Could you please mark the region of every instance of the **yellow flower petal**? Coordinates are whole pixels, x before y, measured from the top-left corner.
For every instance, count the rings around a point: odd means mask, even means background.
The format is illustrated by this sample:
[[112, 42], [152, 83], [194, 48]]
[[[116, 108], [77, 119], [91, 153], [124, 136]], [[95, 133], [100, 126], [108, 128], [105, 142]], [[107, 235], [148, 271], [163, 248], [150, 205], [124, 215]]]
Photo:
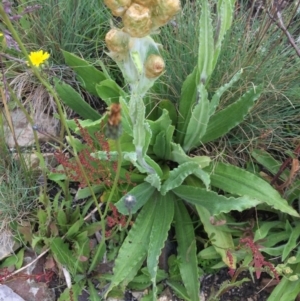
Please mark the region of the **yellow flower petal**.
[[32, 52], [30, 52], [29, 57], [29, 58], [31, 62], [34, 66], [38, 67], [46, 61], [50, 56], [51, 55], [47, 52], [43, 52], [41, 49], [40, 51]]

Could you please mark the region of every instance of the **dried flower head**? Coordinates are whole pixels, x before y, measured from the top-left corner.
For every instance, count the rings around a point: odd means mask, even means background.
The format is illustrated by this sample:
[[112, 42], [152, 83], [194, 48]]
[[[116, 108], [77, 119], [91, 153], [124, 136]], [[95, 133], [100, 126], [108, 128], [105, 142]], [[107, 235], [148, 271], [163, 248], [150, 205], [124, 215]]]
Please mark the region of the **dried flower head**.
[[106, 34], [105, 39], [106, 44], [108, 48], [111, 52], [115, 52], [119, 54], [124, 54], [128, 52], [130, 36], [126, 33], [119, 29], [113, 28], [115, 29], [112, 29]]
[[108, 123], [113, 126], [118, 126], [120, 124], [121, 118], [121, 105], [118, 103], [113, 103], [110, 107], [110, 109], [108, 113]]
[[156, 4], [157, 6], [157, 0], [134, 0], [132, 1], [143, 6], [145, 6], [149, 8], [154, 7]]
[[113, 103], [110, 107], [109, 111], [108, 112], [108, 121], [106, 131], [106, 136], [111, 139], [118, 139], [118, 138], [121, 134], [121, 105], [118, 103]]
[[104, 0], [105, 5], [111, 10], [113, 15], [116, 16], [121, 16], [124, 14], [131, 4], [131, 0]]
[[133, 3], [126, 12], [123, 17], [124, 31], [126, 31], [130, 36], [140, 38], [145, 36], [149, 34], [151, 30], [152, 23], [151, 18], [151, 14], [150, 9], [144, 6], [140, 5], [136, 3]]
[[147, 59], [145, 63], [145, 74], [147, 78], [156, 78], [161, 75], [164, 71], [165, 69], [165, 65], [164, 61], [161, 56], [152, 54]]
[[50, 56], [51, 55], [47, 52], [43, 52], [41, 49], [40, 51], [32, 52], [30, 52], [29, 58], [32, 64], [33, 65], [37, 67], [38, 67], [46, 61]]
[[157, 3], [158, 2], [156, 6], [152, 11], [152, 16], [153, 28], [157, 28], [162, 26], [169, 22], [180, 10], [181, 8], [180, 0], [157, 0]]

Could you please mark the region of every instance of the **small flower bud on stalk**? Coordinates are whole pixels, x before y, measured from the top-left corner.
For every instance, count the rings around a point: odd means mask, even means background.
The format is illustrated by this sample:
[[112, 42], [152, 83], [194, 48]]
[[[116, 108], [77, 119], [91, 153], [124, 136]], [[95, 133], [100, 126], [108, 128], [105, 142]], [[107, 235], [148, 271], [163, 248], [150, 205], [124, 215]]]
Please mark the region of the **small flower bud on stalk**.
[[111, 52], [111, 54], [110, 54], [113, 58], [117, 60], [121, 60], [125, 58], [128, 55], [129, 47], [130, 36], [126, 33], [119, 29], [112, 29], [106, 34], [105, 41], [108, 48]]
[[146, 7], [135, 3], [133, 3], [126, 12], [123, 17], [124, 31], [128, 33], [130, 36], [140, 38], [145, 36], [149, 34], [151, 30], [152, 21], [151, 20], [151, 14], [150, 9]]
[[157, 55], [150, 55], [147, 59], [145, 63], [145, 74], [147, 78], [156, 78], [162, 74], [165, 69], [165, 65], [164, 61], [161, 56]]
[[111, 10], [113, 15], [116, 16], [120, 16], [124, 15], [124, 14], [131, 4], [131, 0], [104, 0], [105, 5]]
[[157, 6], [152, 10], [152, 17], [153, 29], [156, 29], [164, 25], [170, 21], [174, 16], [176, 14], [180, 11], [181, 7], [180, 0], [157, 0], [158, 2]]

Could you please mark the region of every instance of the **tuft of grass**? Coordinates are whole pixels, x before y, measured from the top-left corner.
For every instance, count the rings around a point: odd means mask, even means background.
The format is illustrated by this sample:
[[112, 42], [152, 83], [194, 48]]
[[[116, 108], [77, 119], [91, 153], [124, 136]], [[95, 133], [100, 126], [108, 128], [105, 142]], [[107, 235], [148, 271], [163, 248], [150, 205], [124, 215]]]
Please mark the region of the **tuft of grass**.
[[83, 56], [87, 59], [101, 57], [103, 56], [104, 39], [105, 35], [109, 28], [109, 21], [110, 15], [103, 2], [104, 1], [94, 0], [85, 1], [75, 0], [71, 1], [67, 0], [51, 0], [47, 1], [39, 0], [31, 1], [17, 0], [18, 10], [21, 11], [30, 5], [40, 5], [41, 8], [23, 16], [20, 22], [16, 23], [17, 29], [22, 39], [29, 49], [36, 50], [37, 47], [46, 50], [51, 53], [51, 57], [57, 65], [65, 62], [61, 53], [61, 49]]
[[26, 216], [30, 215], [33, 208], [35, 208], [37, 203], [38, 197], [38, 188], [32, 185], [32, 178], [33, 180], [32, 172], [23, 170], [20, 173], [20, 167], [17, 161], [10, 157], [11, 161], [9, 165], [6, 156], [6, 161], [0, 160], [0, 210], [1, 228], [5, 227], [8, 224], [13, 221], [19, 221], [24, 220]]

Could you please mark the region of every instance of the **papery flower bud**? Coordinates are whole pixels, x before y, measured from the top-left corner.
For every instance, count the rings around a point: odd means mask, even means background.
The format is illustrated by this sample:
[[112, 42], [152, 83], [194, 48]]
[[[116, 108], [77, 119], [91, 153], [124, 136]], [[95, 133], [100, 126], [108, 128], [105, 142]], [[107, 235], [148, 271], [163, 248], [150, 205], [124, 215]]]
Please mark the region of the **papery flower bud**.
[[153, 6], [157, 5], [157, 0], [133, 0], [133, 2], [139, 4], [143, 6], [145, 6], [149, 8], [153, 7]]
[[105, 5], [111, 10], [113, 15], [116, 16], [122, 16], [130, 6], [131, 4], [131, 0], [104, 0]]
[[152, 54], [147, 59], [145, 63], [145, 74], [147, 78], [156, 78], [162, 74], [165, 69], [165, 63], [161, 56]]
[[157, 0], [158, 4], [157, 5], [153, 10], [152, 12], [152, 16], [153, 28], [157, 28], [162, 26], [169, 22], [174, 16], [176, 14], [180, 11], [181, 7], [180, 0]]
[[151, 18], [151, 14], [150, 9], [146, 7], [135, 3], [133, 3], [126, 12], [123, 17], [124, 31], [126, 31], [130, 36], [140, 38], [145, 36], [149, 34], [150, 32], [152, 23]]
[[116, 28], [112, 29], [106, 34], [105, 39], [106, 44], [108, 49], [113, 52], [120, 53], [126, 53], [128, 52], [130, 36], [126, 33], [119, 29], [114, 29]]
[[172, 17], [180, 11], [181, 7], [181, 5], [180, 0], [158, 0], [157, 8], [160, 10], [162, 14], [167, 15]]

